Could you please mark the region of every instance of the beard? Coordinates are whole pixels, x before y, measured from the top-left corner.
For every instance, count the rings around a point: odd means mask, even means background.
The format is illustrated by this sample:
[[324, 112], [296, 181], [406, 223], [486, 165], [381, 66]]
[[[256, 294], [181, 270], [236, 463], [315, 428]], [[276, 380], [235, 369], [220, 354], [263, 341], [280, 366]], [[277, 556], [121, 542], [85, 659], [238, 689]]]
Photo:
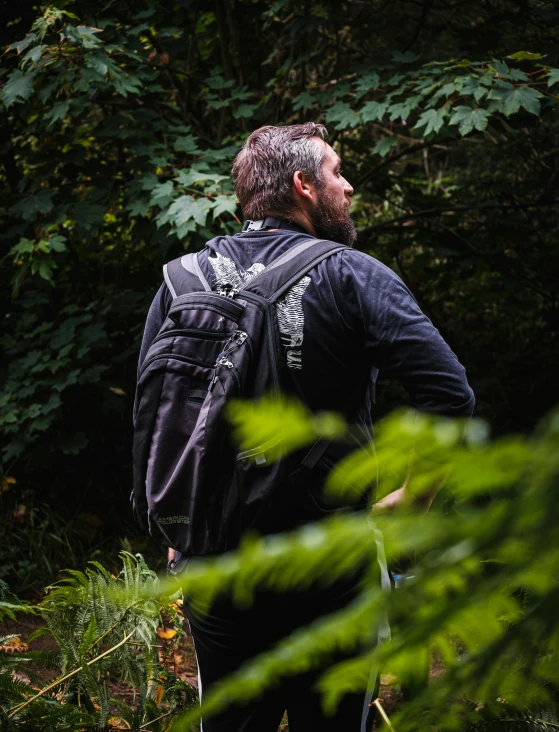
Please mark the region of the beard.
[[334, 200], [324, 189], [320, 189], [320, 196], [312, 215], [312, 222], [318, 238], [332, 241], [352, 247], [356, 241], [357, 235], [353, 221], [351, 219], [347, 205]]

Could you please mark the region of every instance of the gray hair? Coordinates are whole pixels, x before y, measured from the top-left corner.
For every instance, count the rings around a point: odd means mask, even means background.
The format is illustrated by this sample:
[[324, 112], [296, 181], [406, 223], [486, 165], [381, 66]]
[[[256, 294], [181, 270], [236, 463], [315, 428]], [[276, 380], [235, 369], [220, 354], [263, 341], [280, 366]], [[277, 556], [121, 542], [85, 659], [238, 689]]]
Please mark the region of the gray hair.
[[253, 132], [249, 137], [235, 159], [232, 170], [234, 184], [245, 218], [257, 220], [271, 214], [288, 216], [295, 209], [292, 194], [292, 184], [293, 176], [296, 171], [303, 171], [313, 182], [321, 184], [321, 168], [326, 152], [325, 146], [316, 144], [312, 138], [325, 139], [327, 132], [324, 125], [312, 123], [285, 126], [264, 126]]

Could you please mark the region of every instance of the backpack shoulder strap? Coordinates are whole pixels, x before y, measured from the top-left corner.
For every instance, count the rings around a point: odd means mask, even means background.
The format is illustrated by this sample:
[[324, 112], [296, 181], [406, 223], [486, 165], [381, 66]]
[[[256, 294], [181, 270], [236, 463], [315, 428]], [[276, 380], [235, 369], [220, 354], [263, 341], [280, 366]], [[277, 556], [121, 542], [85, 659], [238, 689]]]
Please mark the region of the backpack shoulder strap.
[[274, 302], [288, 289], [318, 263], [335, 253], [348, 248], [347, 246], [327, 240], [312, 239], [304, 241], [293, 247], [276, 259], [246, 285], [243, 289], [248, 292], [252, 292], [265, 298], [270, 302]]
[[210, 291], [211, 287], [205, 278], [201, 270], [198, 260], [198, 253], [189, 253], [164, 265], [163, 268], [164, 279], [171, 294], [174, 299], [181, 295], [200, 290]]

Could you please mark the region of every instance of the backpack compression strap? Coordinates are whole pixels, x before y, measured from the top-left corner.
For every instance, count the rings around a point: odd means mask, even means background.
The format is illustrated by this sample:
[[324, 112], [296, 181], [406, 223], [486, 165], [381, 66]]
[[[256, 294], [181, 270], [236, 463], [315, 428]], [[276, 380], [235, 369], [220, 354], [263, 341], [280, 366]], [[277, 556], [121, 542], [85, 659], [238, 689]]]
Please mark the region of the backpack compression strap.
[[163, 266], [163, 272], [165, 281], [173, 298], [174, 299], [181, 295], [196, 291], [206, 290], [210, 292], [211, 288], [201, 270], [198, 260], [198, 253], [191, 253], [183, 256], [168, 263]]
[[304, 241], [293, 247], [276, 259], [246, 285], [243, 289], [265, 298], [273, 303], [304, 275], [317, 264], [335, 253], [350, 248], [345, 245], [325, 240], [312, 239]]

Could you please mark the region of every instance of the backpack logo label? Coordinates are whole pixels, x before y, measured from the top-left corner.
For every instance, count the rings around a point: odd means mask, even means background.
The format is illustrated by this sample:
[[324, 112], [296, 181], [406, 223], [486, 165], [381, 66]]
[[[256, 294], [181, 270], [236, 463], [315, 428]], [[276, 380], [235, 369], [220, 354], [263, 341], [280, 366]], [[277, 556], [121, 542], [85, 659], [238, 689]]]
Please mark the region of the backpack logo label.
[[172, 516], [160, 517], [157, 521], [160, 525], [183, 524], [189, 524], [189, 516], [180, 515], [178, 516]]

